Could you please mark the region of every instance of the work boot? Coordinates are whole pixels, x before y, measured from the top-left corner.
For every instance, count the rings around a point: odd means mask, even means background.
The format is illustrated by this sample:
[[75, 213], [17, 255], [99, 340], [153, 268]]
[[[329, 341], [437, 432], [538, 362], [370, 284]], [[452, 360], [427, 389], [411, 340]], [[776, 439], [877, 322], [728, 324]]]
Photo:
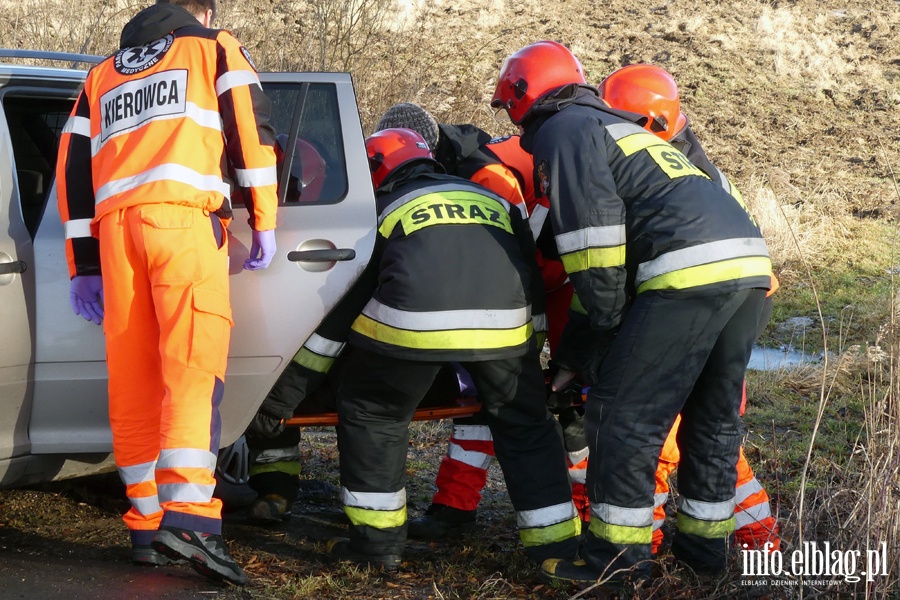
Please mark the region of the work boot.
[[289, 519], [291, 515], [291, 507], [288, 499], [280, 495], [272, 493], [256, 499], [249, 507], [247, 515], [247, 521], [252, 524], [261, 525], [277, 525]]
[[363, 566], [369, 566], [382, 569], [388, 572], [397, 571], [401, 563], [401, 556], [398, 554], [393, 554], [373, 555], [360, 552], [350, 549], [350, 538], [336, 537], [329, 540], [326, 550], [332, 558], [342, 561], [348, 561]]
[[590, 566], [582, 559], [571, 561], [555, 558], [544, 560], [540, 568], [540, 573], [541, 577], [552, 582], [583, 584], [596, 583], [603, 572]]
[[247, 576], [241, 568], [230, 556], [221, 535], [198, 532], [174, 527], [162, 526], [150, 544], [153, 549], [173, 560], [186, 559], [194, 570], [210, 579], [243, 585], [247, 582]]
[[155, 550], [150, 546], [132, 546], [131, 562], [140, 566], [162, 566], [186, 564], [185, 560], [173, 560]]
[[457, 536], [473, 531], [476, 523], [476, 510], [466, 511], [442, 504], [434, 503], [427, 510], [423, 516], [408, 521], [408, 536], [419, 539], [440, 539], [450, 536]]

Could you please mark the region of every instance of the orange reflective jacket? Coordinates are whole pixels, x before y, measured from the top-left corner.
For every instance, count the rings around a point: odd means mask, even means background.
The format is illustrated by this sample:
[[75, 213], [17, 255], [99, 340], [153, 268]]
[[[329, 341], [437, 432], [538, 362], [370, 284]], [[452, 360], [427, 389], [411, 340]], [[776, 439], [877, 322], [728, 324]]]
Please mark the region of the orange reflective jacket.
[[211, 212], [226, 207], [232, 180], [250, 208], [250, 224], [257, 230], [274, 229], [277, 209], [277, 185], [274, 132], [268, 122], [269, 102], [262, 91], [259, 78], [244, 49], [230, 33], [198, 26], [185, 26], [143, 46], [122, 49], [92, 69], [62, 134], [57, 171], [57, 188], [60, 213], [65, 229], [70, 276], [99, 273], [96, 223], [112, 210], [140, 204], [164, 202], [197, 207]]

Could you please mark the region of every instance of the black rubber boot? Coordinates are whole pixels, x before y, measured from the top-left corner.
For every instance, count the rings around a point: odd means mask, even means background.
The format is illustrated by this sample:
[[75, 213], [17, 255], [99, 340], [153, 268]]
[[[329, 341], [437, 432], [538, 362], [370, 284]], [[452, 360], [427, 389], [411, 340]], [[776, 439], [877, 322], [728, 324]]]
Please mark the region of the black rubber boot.
[[408, 522], [408, 536], [419, 539], [439, 539], [462, 535], [475, 530], [477, 510], [467, 511], [441, 504], [432, 504], [427, 510], [424, 515]]
[[353, 550], [350, 546], [350, 538], [336, 537], [328, 541], [327, 548], [328, 554], [334, 559], [342, 561], [349, 561], [361, 566], [368, 566], [382, 569], [389, 572], [398, 570], [401, 563], [401, 556], [397, 554], [371, 555]]

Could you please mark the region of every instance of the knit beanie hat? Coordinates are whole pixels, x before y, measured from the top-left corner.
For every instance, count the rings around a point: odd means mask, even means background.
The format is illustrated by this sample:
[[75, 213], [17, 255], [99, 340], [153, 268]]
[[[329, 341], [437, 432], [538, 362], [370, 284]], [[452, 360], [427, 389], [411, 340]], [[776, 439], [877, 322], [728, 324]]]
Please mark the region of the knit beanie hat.
[[414, 130], [422, 136], [433, 152], [438, 143], [439, 133], [438, 123], [425, 109], [414, 103], [399, 103], [389, 108], [381, 118], [376, 127], [376, 132], [390, 128], [405, 128]]

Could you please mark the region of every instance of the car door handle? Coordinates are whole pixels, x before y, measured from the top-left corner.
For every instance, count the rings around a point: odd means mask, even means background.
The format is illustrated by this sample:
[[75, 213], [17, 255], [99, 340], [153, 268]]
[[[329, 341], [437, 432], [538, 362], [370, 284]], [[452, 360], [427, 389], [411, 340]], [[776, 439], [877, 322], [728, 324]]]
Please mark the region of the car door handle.
[[12, 261], [14, 262], [4, 263], [0, 264], [0, 275], [12, 274], [17, 273], [24, 273], [27, 269], [27, 264], [23, 261]]
[[306, 251], [292, 251], [288, 253], [288, 260], [295, 262], [329, 262], [353, 260], [356, 256], [355, 250], [349, 248], [337, 249], [305, 250]]

